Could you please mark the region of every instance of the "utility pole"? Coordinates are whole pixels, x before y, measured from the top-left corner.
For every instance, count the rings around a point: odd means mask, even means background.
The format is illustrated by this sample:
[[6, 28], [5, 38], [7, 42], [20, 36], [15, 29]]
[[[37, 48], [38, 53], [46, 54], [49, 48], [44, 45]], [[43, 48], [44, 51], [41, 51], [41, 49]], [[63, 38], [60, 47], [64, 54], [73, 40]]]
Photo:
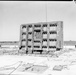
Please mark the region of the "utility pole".
[[47, 23], [47, 0], [45, 3], [45, 9], [46, 21]]

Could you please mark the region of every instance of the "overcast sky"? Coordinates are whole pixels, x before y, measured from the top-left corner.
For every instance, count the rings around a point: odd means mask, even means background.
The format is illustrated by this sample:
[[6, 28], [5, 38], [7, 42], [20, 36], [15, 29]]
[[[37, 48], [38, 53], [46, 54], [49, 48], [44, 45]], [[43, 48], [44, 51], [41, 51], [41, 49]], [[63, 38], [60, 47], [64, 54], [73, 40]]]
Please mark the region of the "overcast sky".
[[48, 22], [55, 21], [63, 21], [64, 29], [64, 34], [63, 32], [64, 38], [64, 40], [76, 40], [76, 4], [73, 2], [39, 2], [41, 1], [36, 2], [38, 1], [34, 2], [34, 1], [32, 2], [28, 1], [30, 2], [24, 1], [16, 1], [18, 2], [14, 1], [16, 2], [12, 1], [14, 2], [10, 1], [10, 2], [8, 1], [4, 2], [6, 1], [1, 2], [3, 1], [0, 1], [0, 41], [19, 41], [20, 35], [20, 25], [23, 24], [32, 23], [41, 22], [45, 22], [46, 20], [46, 3], [47, 5], [47, 20]]

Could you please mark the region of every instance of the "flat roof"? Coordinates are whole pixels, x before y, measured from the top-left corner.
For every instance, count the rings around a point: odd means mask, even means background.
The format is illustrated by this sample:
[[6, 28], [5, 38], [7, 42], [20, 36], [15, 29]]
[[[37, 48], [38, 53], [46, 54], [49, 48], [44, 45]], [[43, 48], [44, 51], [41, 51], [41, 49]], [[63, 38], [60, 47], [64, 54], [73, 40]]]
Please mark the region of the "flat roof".
[[64, 46], [75, 46], [76, 45], [76, 41], [64, 41]]
[[62, 22], [63, 24], [63, 21], [51, 21], [49, 22], [43, 22], [33, 23], [21, 24], [21, 26], [25, 25], [29, 25], [33, 24], [31, 25], [38, 24], [45, 24], [49, 23], [47, 24], [53, 23], [51, 24], [56, 23]]

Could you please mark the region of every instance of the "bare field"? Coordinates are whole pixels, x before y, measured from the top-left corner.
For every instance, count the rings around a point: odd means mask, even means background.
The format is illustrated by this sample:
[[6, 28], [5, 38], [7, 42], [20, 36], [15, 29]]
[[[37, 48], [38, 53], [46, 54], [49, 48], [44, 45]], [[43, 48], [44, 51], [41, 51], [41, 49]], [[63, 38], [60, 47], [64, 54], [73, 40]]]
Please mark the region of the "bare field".
[[[3, 75], [1, 74], [5, 75], [3, 74], [8, 75], [76, 75], [76, 70], [75, 72], [76, 68], [76, 50], [71, 51], [73, 50], [69, 51], [67, 51], [63, 53], [58, 57], [48, 57], [50, 56], [45, 57], [41, 57], [33, 55], [32, 56], [30, 55], [19, 56], [21, 55], [17, 56], [19, 55], [1, 55], [0, 57], [1, 63], [0, 61], [0, 74]], [[1, 69], [2, 67], [3, 69], [2, 71]], [[22, 63], [21, 64], [21, 65], [18, 64]]]

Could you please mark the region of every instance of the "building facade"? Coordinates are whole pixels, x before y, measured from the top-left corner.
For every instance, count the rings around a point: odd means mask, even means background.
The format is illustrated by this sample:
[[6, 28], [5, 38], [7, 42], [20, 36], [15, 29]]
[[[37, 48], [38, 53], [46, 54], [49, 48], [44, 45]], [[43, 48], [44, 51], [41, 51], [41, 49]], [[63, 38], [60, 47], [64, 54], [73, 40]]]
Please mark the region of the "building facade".
[[63, 22], [61, 21], [57, 21], [53, 22], [43, 22], [39, 23], [25, 24], [21, 25], [20, 30], [20, 52], [31, 53], [38, 53], [43, 54], [41, 53], [45, 54], [43, 53], [49, 53], [61, 50], [63, 47]]

